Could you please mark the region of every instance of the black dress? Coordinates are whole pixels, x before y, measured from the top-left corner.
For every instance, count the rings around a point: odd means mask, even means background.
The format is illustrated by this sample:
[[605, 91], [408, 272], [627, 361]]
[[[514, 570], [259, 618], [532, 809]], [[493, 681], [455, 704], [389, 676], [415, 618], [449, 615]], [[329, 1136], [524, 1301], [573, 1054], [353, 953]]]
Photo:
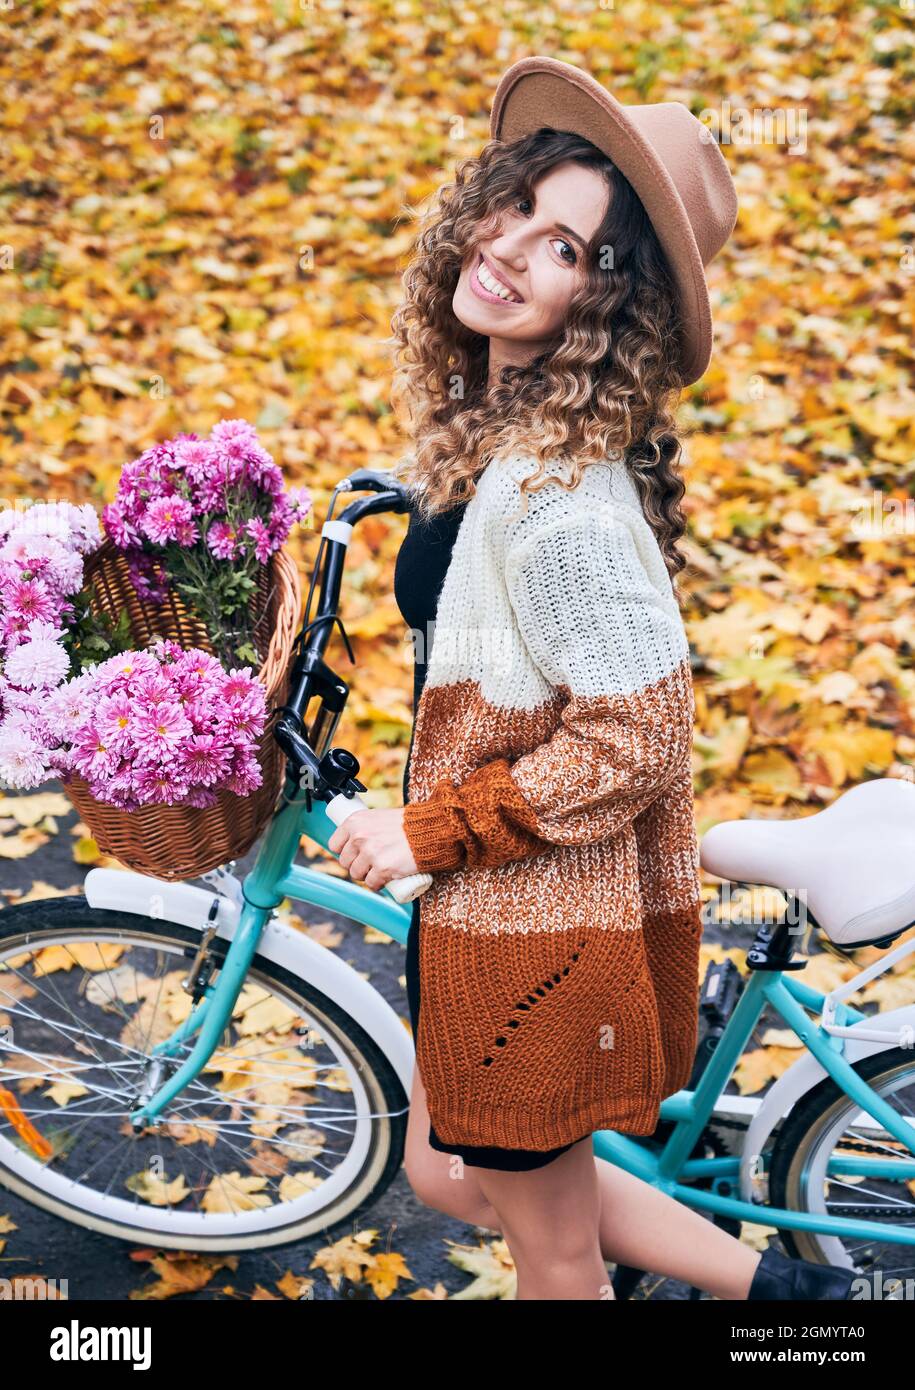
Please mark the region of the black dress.
[[[467, 503], [463, 503], [427, 522], [421, 521], [416, 513], [411, 513], [408, 529], [397, 557], [394, 579], [395, 599], [407, 626], [414, 631], [415, 650], [414, 673], [414, 719], [425, 680], [429, 653], [428, 642], [442, 586], [449, 564], [454, 544]], [[524, 1171], [544, 1166], [570, 1148], [571, 1144], [544, 1151], [505, 1149], [493, 1146], [454, 1146], [441, 1141], [430, 1124], [429, 1145], [438, 1151], [458, 1155], [470, 1166], [516, 1171]], [[419, 1024], [420, 988], [418, 967], [421, 895], [413, 901], [413, 916], [407, 939], [405, 972], [412, 1029], [415, 1043]], [[412, 735], [403, 784], [404, 805], [408, 799], [409, 765], [413, 744]]]

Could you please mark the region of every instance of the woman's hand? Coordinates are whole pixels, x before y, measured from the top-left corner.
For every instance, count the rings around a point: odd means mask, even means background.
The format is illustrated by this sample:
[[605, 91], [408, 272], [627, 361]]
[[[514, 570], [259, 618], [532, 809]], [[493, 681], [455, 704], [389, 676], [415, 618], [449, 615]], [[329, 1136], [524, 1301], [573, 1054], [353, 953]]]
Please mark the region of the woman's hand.
[[416, 874], [418, 870], [403, 829], [403, 807], [389, 809], [368, 809], [351, 813], [329, 839], [328, 846], [353, 879], [377, 891], [393, 880]]

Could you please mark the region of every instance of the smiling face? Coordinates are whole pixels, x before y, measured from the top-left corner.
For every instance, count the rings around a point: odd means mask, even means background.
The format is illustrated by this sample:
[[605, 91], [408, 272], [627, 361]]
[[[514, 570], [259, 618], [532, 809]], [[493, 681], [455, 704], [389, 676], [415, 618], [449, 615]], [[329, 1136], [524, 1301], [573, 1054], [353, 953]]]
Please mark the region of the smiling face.
[[605, 179], [595, 170], [569, 160], [550, 169], [534, 186], [531, 197], [523, 197], [503, 211], [501, 229], [492, 239], [477, 243], [463, 264], [452, 302], [454, 314], [466, 327], [490, 339], [490, 381], [500, 365], [525, 363], [560, 333], [572, 296], [584, 281], [586, 247], [595, 234], [607, 210], [609, 191]]

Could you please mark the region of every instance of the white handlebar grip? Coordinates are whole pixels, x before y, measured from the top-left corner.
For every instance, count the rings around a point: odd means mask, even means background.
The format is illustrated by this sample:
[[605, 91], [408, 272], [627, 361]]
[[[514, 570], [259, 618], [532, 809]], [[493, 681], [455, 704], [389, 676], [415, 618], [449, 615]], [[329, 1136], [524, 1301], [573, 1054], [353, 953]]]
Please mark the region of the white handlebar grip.
[[[402, 878], [389, 881], [383, 886], [397, 902], [403, 904], [411, 901], [426, 891], [432, 884], [432, 876], [427, 873], [419, 873]], [[325, 804], [325, 811], [338, 827], [354, 812], [370, 809], [357, 794], [350, 798], [340, 793]]]

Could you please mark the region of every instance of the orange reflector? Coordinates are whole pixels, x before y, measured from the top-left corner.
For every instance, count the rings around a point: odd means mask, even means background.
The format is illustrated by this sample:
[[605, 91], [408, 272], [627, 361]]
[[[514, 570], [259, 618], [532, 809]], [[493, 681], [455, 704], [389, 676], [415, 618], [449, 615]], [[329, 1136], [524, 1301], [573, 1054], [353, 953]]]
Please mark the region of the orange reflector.
[[19, 1135], [40, 1158], [47, 1159], [53, 1154], [53, 1146], [39, 1132], [23, 1112], [16, 1098], [11, 1091], [0, 1086], [0, 1108], [12, 1126]]

